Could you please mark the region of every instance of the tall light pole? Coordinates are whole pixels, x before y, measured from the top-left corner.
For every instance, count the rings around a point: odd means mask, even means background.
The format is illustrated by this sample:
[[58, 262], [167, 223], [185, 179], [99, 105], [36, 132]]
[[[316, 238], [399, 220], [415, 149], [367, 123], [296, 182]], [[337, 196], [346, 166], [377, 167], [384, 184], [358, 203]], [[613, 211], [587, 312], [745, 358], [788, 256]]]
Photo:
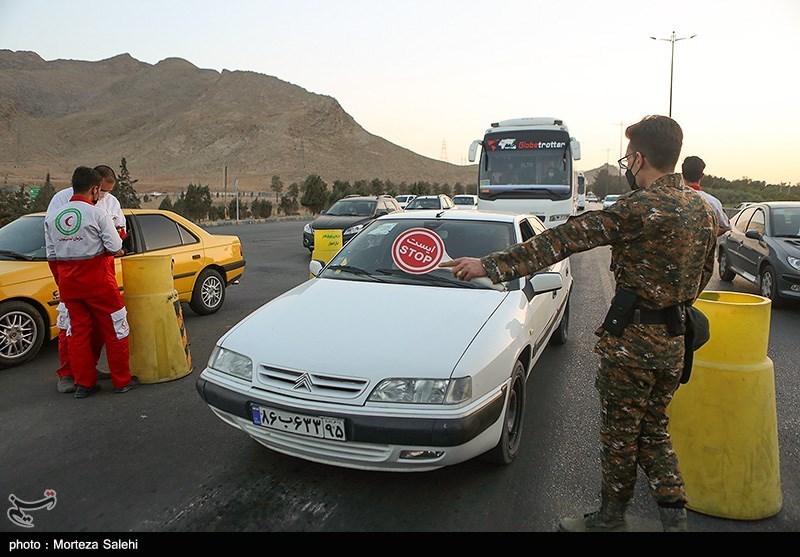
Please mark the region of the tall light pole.
[[672, 115], [673, 83], [674, 63], [674, 53], [675, 43], [678, 41], [690, 39], [696, 37], [696, 34], [688, 37], [676, 37], [675, 30], [671, 34], [670, 38], [662, 38], [650, 37], [651, 39], [669, 41], [671, 44], [671, 54], [670, 77], [670, 90], [669, 113], [670, 118]]

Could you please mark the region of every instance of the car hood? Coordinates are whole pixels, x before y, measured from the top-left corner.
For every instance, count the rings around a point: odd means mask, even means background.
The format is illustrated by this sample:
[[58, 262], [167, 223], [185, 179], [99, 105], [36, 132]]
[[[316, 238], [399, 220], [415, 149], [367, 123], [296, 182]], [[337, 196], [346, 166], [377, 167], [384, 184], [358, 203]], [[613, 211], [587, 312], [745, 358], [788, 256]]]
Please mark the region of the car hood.
[[773, 237], [777, 244], [791, 257], [800, 258], [800, 239], [794, 238], [789, 238]]
[[20, 261], [0, 259], [0, 285], [5, 286], [10, 286], [15, 284], [34, 281], [53, 276], [46, 261]]
[[293, 370], [312, 371], [376, 379], [388, 376], [413, 377], [448, 377], [475, 336], [508, 294], [500, 291], [373, 283], [317, 278], [308, 281], [266, 304], [242, 321], [221, 339], [223, 347], [251, 356], [255, 366], [261, 364]]
[[314, 230], [339, 229], [343, 230], [361, 223], [365, 223], [373, 220], [373, 217], [357, 216], [336, 216], [322, 215], [313, 221], [311, 225]]

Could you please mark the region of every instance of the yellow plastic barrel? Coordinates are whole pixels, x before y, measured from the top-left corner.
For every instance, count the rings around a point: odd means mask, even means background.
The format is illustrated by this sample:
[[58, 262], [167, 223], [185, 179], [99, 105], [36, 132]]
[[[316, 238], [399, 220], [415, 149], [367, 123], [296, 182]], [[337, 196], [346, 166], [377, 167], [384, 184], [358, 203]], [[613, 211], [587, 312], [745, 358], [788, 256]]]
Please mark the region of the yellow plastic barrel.
[[314, 230], [314, 250], [312, 254], [312, 260], [322, 261], [325, 265], [330, 261], [341, 248], [343, 244], [342, 230]]
[[192, 372], [191, 358], [178, 294], [174, 287], [171, 256], [136, 256], [122, 259], [123, 295], [130, 331], [129, 337], [131, 374], [137, 375], [141, 383], [160, 383], [184, 377]]
[[774, 364], [767, 355], [772, 301], [764, 297], [734, 292], [704, 291], [694, 305], [709, 318], [710, 340], [695, 353], [690, 380], [679, 387], [668, 409], [670, 420], [669, 430], [685, 483], [689, 509], [708, 515], [731, 519], [754, 520], [775, 516], [782, 506], [774, 374]]

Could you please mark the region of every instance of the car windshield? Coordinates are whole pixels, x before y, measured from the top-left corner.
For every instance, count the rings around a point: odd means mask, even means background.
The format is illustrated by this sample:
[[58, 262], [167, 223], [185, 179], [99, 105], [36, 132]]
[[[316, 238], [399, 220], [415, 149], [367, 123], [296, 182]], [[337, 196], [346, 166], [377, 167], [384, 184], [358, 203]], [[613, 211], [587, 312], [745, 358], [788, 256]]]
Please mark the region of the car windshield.
[[346, 199], [342, 199], [333, 204], [324, 214], [330, 216], [371, 216], [374, 214], [376, 203], [375, 201], [362, 199], [356, 200]]
[[16, 219], [0, 229], [0, 259], [35, 260], [39, 261], [46, 260], [46, 250], [45, 246], [43, 216], [27, 216]]
[[440, 202], [438, 198], [418, 198], [420, 197], [414, 199], [407, 205], [406, 209], [438, 209], [441, 207]]
[[473, 197], [469, 196], [465, 197], [457, 196], [453, 198], [453, 200], [456, 205], [475, 205], [476, 203], [475, 199]]
[[341, 249], [319, 276], [325, 278], [356, 281], [422, 285], [444, 287], [481, 289], [486, 287], [474, 282], [467, 282], [454, 279], [449, 269], [436, 267], [424, 274], [413, 274], [403, 271], [397, 263], [392, 252], [395, 241], [403, 233], [411, 229], [423, 229], [435, 233], [443, 242], [446, 254], [452, 258], [465, 257], [482, 257], [492, 252], [504, 250], [515, 242], [512, 223], [474, 220], [438, 219], [420, 219], [377, 220], [373, 222]]
[[780, 237], [791, 237], [796, 238], [800, 237], [800, 207], [777, 207], [772, 209], [771, 216], [773, 236]]

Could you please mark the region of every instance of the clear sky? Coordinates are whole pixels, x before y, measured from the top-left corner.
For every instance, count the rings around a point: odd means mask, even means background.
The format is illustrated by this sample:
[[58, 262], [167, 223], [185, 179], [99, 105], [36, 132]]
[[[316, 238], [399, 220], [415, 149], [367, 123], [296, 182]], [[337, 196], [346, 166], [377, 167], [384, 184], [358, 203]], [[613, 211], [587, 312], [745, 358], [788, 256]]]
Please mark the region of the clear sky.
[[96, 61], [124, 53], [152, 65], [168, 57], [182, 57], [200, 68], [253, 71], [277, 77], [315, 93], [333, 96], [365, 130], [428, 157], [465, 165], [470, 141], [480, 138], [491, 122], [515, 117], [550, 116], [563, 119], [582, 146], [583, 158], [576, 167], [584, 171], [619, 159], [623, 128], [648, 114], [669, 114], [672, 36], [693, 38], [675, 42], [672, 115], [683, 127], [685, 138], [682, 156], [699, 155], [707, 162], [706, 173], [733, 179], [747, 177], [772, 183], [800, 183], [800, 0], [489, 0], [281, 0], [0, 0], [0, 49], [34, 51], [46, 60], [69, 59]]

